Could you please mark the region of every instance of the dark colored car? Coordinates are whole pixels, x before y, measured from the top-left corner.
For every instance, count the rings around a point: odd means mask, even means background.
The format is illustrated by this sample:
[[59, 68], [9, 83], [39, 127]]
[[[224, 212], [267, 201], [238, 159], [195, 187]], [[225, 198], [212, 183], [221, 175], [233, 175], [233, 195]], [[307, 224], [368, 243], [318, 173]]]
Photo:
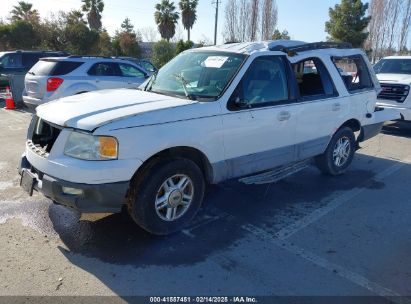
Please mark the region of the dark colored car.
[[27, 51], [20, 50], [16, 51], [12, 51], [0, 52], [0, 90], [4, 90], [4, 88], [10, 84], [6, 75], [24, 75], [38, 62], [40, 58], [47, 57], [57, 57], [66, 56], [69, 54], [64, 52], [50, 51]]

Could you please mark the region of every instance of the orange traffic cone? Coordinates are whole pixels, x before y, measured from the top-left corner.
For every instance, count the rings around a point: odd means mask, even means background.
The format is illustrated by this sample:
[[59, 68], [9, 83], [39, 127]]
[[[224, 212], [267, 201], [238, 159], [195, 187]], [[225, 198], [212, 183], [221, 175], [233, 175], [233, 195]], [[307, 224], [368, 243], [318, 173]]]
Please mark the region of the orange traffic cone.
[[10, 109], [15, 109], [15, 105], [12, 94], [10, 90], [10, 87], [7, 86], [6, 89], [5, 109], [12, 110]]

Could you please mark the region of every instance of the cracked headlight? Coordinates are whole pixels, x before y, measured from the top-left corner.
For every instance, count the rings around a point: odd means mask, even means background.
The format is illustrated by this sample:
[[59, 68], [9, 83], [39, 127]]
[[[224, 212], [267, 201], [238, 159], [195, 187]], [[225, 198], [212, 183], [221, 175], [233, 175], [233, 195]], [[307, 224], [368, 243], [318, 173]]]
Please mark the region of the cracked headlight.
[[118, 158], [118, 143], [116, 138], [108, 136], [96, 136], [89, 134], [77, 132], [73, 131], [69, 136], [64, 149], [64, 154], [72, 157], [87, 160], [112, 160]]

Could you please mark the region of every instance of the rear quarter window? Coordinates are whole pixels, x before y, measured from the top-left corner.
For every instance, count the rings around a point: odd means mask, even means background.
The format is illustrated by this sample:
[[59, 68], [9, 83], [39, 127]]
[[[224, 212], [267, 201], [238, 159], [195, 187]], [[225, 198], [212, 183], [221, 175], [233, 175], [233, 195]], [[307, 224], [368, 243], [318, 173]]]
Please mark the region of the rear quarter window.
[[83, 64], [83, 62], [65, 61], [60, 61], [62, 62], [58, 62], [56, 66], [52, 72], [52, 75], [55, 76], [61, 75], [65, 75], [70, 73], [79, 67]]
[[44, 60], [40, 60], [38, 63], [33, 66], [29, 73], [37, 76], [61, 76], [70, 73], [83, 64], [83, 62], [65, 61]]
[[347, 89], [351, 93], [355, 93], [361, 91], [369, 90], [374, 87], [368, 68], [361, 55], [354, 55], [356, 56], [338, 57], [333, 57], [332, 59]]

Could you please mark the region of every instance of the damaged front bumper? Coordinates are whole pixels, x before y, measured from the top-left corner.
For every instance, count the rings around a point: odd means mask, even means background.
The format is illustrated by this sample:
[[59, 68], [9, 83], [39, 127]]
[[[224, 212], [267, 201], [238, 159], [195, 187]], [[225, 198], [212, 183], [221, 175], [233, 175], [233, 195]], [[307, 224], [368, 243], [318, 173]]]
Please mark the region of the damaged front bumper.
[[41, 172], [31, 165], [24, 154], [20, 161], [19, 171], [21, 178], [21, 185], [31, 196], [34, 190], [40, 192], [46, 197], [50, 199], [55, 203], [74, 209], [82, 213], [116, 213], [121, 212], [129, 186], [129, 182], [121, 182], [101, 184], [93, 184], [75, 183], [55, 178]]

